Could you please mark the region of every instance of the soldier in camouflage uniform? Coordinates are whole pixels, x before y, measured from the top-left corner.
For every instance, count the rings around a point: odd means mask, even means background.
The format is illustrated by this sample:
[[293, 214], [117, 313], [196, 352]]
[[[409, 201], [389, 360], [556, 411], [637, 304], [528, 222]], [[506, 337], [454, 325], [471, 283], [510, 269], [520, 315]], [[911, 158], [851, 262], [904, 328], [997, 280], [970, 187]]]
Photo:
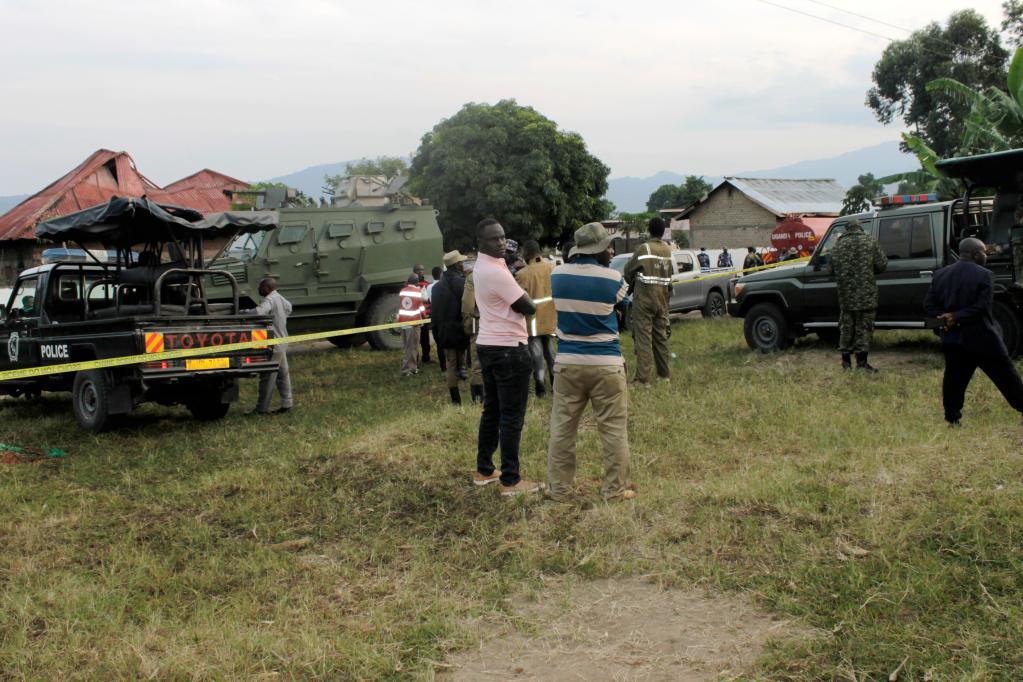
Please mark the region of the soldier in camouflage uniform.
[[667, 343], [669, 332], [668, 304], [672, 270], [671, 261], [671, 248], [661, 239], [667, 226], [661, 218], [652, 218], [648, 225], [650, 239], [635, 250], [624, 269], [624, 275], [632, 296], [629, 323], [633, 331], [637, 368], [634, 381], [641, 384], [649, 383], [652, 373], [652, 366], [656, 366], [657, 375], [661, 378], [670, 378]]
[[875, 276], [887, 268], [887, 259], [878, 242], [864, 232], [859, 221], [853, 220], [839, 237], [829, 259], [829, 270], [836, 278], [840, 311], [839, 325], [840, 331], [840, 348], [843, 369], [851, 369], [851, 356], [855, 352], [858, 369], [873, 372], [878, 371], [868, 364], [868, 354], [877, 305], [877, 289]]

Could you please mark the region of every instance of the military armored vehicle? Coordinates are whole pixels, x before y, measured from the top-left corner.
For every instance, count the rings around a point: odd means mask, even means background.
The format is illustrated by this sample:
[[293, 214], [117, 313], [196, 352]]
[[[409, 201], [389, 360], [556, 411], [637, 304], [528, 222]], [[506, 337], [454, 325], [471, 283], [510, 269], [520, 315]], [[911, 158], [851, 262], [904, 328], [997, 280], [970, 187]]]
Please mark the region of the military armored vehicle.
[[[225, 271], [237, 281], [243, 305], [258, 302], [258, 282], [269, 275], [278, 279], [278, 291], [295, 306], [287, 325], [291, 334], [380, 325], [396, 321], [399, 291], [416, 263], [423, 263], [428, 269], [441, 263], [443, 248], [436, 210], [430, 206], [384, 204], [376, 206], [278, 208], [278, 228], [268, 232], [238, 235], [214, 267]], [[396, 329], [330, 338], [339, 347], [358, 345], [367, 339], [374, 349], [401, 349], [401, 339]], [[227, 276], [212, 276], [208, 292], [210, 299], [228, 301], [232, 290]]]

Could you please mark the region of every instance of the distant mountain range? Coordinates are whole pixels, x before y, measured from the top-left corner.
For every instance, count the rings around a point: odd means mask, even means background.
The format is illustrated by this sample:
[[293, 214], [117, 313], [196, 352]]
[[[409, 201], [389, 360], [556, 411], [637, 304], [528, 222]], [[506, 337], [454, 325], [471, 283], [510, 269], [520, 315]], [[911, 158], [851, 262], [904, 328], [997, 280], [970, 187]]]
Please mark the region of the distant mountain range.
[[[829, 158], [805, 161], [766, 170], [729, 172], [727, 176], [738, 177], [792, 179], [834, 179], [844, 187], [848, 188], [856, 184], [858, 176], [869, 172], [879, 177], [917, 169], [919, 165], [914, 156], [900, 152], [898, 142], [886, 142]], [[660, 186], [666, 184], [680, 184], [689, 173], [683, 174], [667, 171], [662, 171], [646, 178], [631, 177], [610, 178], [607, 196], [621, 211], [632, 212], [644, 211], [650, 195]], [[722, 181], [722, 176], [703, 175], [704, 179], [713, 186]]]
[[[914, 157], [900, 152], [897, 142], [887, 142], [829, 158], [805, 161], [781, 167], [756, 171], [741, 171], [726, 175], [738, 177], [798, 179], [812, 179], [833, 178], [846, 188], [854, 185], [859, 175], [870, 172], [877, 177], [913, 170], [919, 167]], [[634, 212], [644, 211], [649, 195], [663, 184], [680, 184], [687, 173], [662, 171], [648, 177], [619, 177], [610, 179], [607, 196], [621, 211]], [[273, 182], [281, 182], [303, 191], [306, 195], [317, 198], [321, 195], [325, 175], [340, 175], [351, 160], [313, 166], [288, 174], [269, 178]], [[4, 213], [30, 195], [0, 196], [0, 214]], [[705, 180], [713, 185], [719, 183], [723, 176], [704, 175]]]

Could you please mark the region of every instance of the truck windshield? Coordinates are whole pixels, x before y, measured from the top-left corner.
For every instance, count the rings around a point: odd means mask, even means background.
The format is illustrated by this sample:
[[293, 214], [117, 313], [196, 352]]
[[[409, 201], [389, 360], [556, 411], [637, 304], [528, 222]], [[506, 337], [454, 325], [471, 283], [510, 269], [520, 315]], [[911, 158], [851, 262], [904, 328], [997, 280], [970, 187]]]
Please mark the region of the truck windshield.
[[255, 256], [266, 233], [264, 232], [258, 232], [254, 233], [237, 235], [231, 244], [227, 252], [228, 256], [244, 261], [250, 260]]

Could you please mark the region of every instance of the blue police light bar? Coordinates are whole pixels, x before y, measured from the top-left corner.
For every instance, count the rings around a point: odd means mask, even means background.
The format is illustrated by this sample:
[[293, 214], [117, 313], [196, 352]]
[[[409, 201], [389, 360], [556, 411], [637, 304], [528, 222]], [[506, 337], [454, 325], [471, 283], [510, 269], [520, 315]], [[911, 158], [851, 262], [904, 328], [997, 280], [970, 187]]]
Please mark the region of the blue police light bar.
[[934, 202], [938, 200], [937, 194], [912, 194], [910, 195], [891, 195], [881, 197], [878, 202], [881, 207], [887, 207]]

